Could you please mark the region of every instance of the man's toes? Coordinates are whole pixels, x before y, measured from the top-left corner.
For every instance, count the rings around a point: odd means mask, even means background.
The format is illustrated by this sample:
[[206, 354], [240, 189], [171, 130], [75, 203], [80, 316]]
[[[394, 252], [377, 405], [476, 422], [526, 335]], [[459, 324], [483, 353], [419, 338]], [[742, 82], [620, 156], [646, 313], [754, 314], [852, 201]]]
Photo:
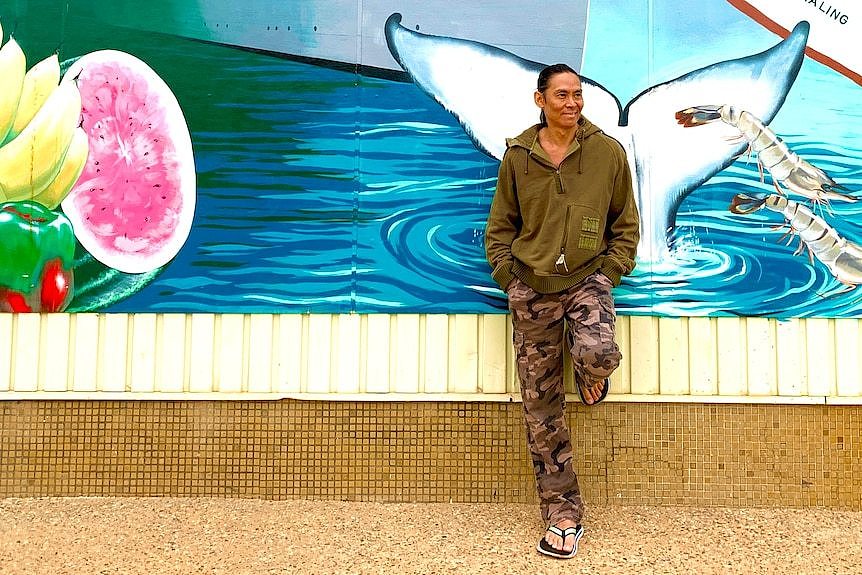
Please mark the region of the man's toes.
[[603, 380], [602, 382], [592, 386], [589, 390], [588, 395], [590, 396], [591, 402], [589, 403], [594, 403], [599, 400], [603, 392], [605, 383]]
[[550, 532], [548, 532], [545, 537], [545, 540], [554, 548], [558, 550], [563, 549], [564, 545], [562, 538]]

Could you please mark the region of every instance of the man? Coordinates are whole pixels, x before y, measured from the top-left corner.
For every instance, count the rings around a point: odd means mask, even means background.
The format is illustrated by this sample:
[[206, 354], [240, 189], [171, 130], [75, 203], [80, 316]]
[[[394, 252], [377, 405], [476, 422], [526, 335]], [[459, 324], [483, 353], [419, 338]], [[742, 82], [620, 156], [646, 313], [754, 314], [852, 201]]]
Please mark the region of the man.
[[507, 293], [514, 331], [514, 342], [529, 446], [535, 470], [542, 515], [548, 527], [536, 550], [559, 559], [574, 557], [582, 531], [584, 507], [572, 461], [572, 444], [566, 420], [563, 375], [563, 347], [571, 353], [575, 380], [582, 402], [594, 406], [607, 396], [610, 374], [617, 368], [622, 357], [614, 340], [616, 318], [611, 288], [633, 270], [639, 237], [639, 219], [626, 155], [620, 144], [581, 115], [584, 104], [580, 78], [569, 66], [557, 63], [541, 71], [533, 101], [541, 109], [540, 122], [513, 139], [508, 139], [486, 228], [486, 255], [493, 269], [492, 277]]

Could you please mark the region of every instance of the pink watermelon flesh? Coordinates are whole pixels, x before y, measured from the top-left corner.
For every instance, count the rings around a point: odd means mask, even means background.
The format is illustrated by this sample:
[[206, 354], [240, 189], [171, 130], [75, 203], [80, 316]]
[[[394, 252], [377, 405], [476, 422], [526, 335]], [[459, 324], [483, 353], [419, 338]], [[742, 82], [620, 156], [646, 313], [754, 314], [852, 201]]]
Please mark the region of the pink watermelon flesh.
[[129, 273], [140, 273], [150, 271], [170, 261], [184, 244], [190, 230], [195, 200], [195, 177], [192, 148], [187, 126], [178, 103], [168, 87], [151, 68], [133, 56], [117, 51], [101, 51], [85, 55], [70, 68], [64, 79], [76, 78], [82, 98], [82, 126], [89, 135], [89, 155], [82, 175], [61, 206], [72, 222], [77, 238], [93, 256], [107, 266]]

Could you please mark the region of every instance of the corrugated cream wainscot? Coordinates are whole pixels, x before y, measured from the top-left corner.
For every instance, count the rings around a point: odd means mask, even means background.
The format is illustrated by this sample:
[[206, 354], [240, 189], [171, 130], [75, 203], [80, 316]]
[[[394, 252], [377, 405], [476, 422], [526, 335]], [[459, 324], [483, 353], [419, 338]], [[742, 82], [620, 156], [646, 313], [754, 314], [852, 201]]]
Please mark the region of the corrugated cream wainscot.
[[[253, 314], [0, 314], [0, 339], [8, 344], [0, 346], [0, 399], [235, 399], [418, 400], [518, 401], [519, 397], [511, 343], [511, 328], [508, 315], [355, 314], [265, 315]], [[862, 359], [859, 321], [855, 319], [667, 318], [648, 316], [619, 316], [617, 337], [625, 358], [612, 379], [610, 401], [804, 403], [862, 404]], [[578, 399], [569, 376], [567, 384], [572, 401]]]

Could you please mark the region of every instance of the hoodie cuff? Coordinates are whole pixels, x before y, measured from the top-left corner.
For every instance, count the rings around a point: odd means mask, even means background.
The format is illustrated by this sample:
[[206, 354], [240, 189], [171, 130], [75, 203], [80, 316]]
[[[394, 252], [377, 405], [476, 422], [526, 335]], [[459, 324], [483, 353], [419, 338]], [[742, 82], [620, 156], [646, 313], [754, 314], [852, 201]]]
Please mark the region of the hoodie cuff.
[[599, 270], [603, 274], [611, 280], [614, 286], [618, 286], [621, 282], [623, 271], [612, 258], [605, 258]]
[[499, 286], [505, 292], [510, 282], [514, 279], [514, 275], [511, 271], [511, 262], [504, 262], [497, 266], [492, 273], [492, 277]]

